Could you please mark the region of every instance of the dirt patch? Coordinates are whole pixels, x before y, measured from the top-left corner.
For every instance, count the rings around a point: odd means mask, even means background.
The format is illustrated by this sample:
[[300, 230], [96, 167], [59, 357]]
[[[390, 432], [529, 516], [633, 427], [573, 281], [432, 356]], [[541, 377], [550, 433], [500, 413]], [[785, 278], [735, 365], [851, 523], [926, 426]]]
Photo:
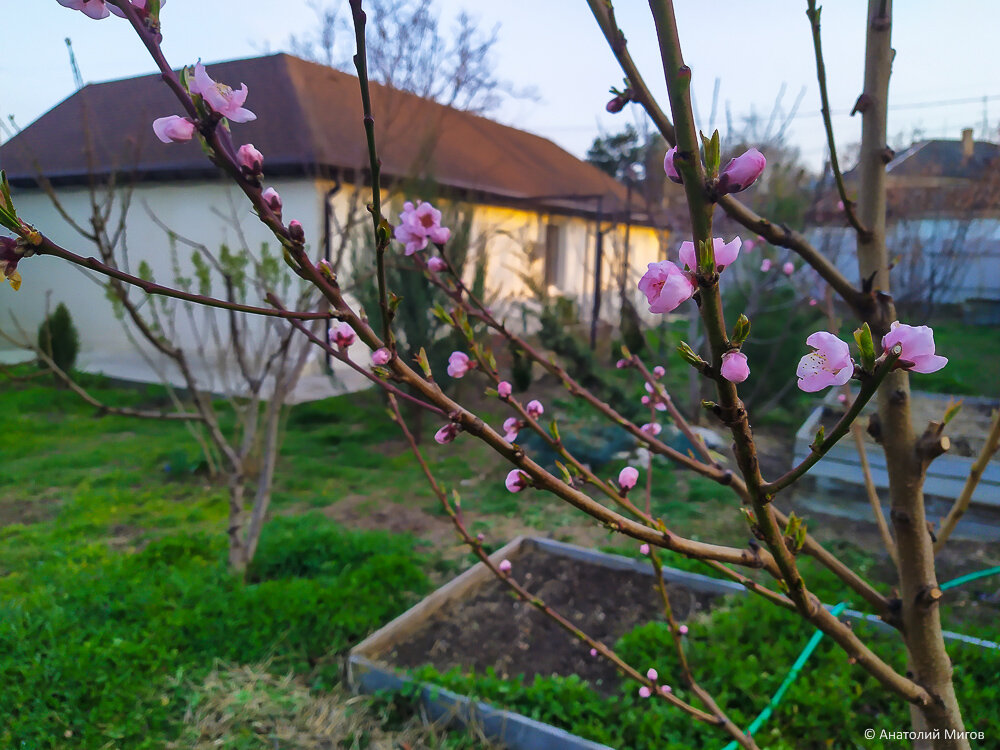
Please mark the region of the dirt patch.
[[[590, 657], [589, 649], [533, 607], [513, 598], [506, 586], [495, 579], [482, 586], [473, 596], [444, 608], [386, 657], [392, 664], [409, 669], [430, 663], [442, 672], [455, 667], [482, 672], [492, 667], [501, 678], [521, 674], [529, 681], [537, 675], [577, 675], [610, 693], [618, 683], [618, 673], [606, 660]], [[650, 576], [630, 571], [618, 571], [529, 549], [514, 561], [513, 575], [539, 598], [589, 635], [610, 646], [635, 626], [662, 618], [662, 606]], [[668, 587], [676, 618], [684, 620], [709, 607], [714, 597], [672, 583]]]
[[0, 527], [16, 524], [30, 525], [50, 520], [57, 515], [60, 503], [56, 498], [37, 498], [30, 500], [0, 500]]

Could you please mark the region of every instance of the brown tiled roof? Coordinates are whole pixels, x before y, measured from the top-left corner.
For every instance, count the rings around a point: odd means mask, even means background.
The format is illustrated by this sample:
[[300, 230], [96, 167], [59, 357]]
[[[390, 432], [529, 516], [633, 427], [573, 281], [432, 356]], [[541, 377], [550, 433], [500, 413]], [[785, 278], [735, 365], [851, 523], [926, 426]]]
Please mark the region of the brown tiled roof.
[[[624, 209], [625, 189], [605, 173], [575, 157], [547, 139], [399, 91], [374, 85], [371, 93], [384, 176], [429, 179], [476, 199], [533, 205], [593, 214], [597, 202], [589, 198], [568, 199], [564, 196], [604, 195], [603, 212], [612, 213]], [[126, 172], [135, 180], [171, 180], [204, 177], [215, 173], [196, 143], [161, 144], [149, 127], [154, 118], [181, 112], [178, 104], [157, 74], [85, 86], [0, 147], [0, 164], [14, 183], [32, 184], [39, 170], [55, 183], [78, 183], [92, 176]], [[265, 154], [265, 168], [269, 175], [341, 173], [349, 180], [368, 164], [357, 78], [283, 53], [208, 65], [214, 79], [234, 85], [245, 82], [250, 90], [247, 106], [259, 116], [254, 123], [232, 125], [235, 142], [252, 142]]]

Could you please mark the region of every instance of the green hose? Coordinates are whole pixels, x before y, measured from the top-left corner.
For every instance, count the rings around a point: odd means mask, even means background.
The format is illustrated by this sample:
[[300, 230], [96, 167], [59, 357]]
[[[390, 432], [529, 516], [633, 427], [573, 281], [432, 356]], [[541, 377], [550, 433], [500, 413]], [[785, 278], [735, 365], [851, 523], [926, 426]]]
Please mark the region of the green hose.
[[[771, 715], [801, 671], [809, 657], [821, 641], [824, 635], [823, 631], [817, 630], [812, 636], [794, 663], [780, 686], [768, 703], [750, 725], [747, 732], [751, 737], [755, 734]], [[980, 571], [961, 576], [940, 585], [942, 591], [959, 586], [978, 579], [993, 575], [1000, 574], [1000, 565]], [[835, 617], [840, 615], [849, 603], [845, 601], [839, 603], [832, 608], [831, 612]], [[738, 743], [734, 740], [725, 746], [724, 750], [736, 750]]]

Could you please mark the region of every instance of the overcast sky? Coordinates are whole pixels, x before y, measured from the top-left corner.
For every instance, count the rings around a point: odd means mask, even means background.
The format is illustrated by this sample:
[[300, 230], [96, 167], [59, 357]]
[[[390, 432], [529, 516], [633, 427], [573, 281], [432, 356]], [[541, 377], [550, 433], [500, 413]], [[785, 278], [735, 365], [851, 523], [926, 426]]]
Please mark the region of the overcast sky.
[[[776, 96], [784, 86], [783, 110], [788, 113], [804, 86], [805, 94], [787, 135], [810, 165], [819, 167], [825, 151], [805, 0], [677, 0], [678, 21], [686, 60], [691, 67], [700, 127], [708, 131], [715, 81], [719, 79], [719, 108], [714, 125], [725, 129], [727, 109], [736, 124], [753, 112], [768, 119]], [[610, 85], [620, 85], [622, 77], [583, 0], [436, 0], [446, 28], [457, 11], [465, 7], [487, 28], [500, 24], [496, 52], [497, 75], [518, 87], [535, 87], [540, 101], [509, 100], [494, 116], [501, 121], [549, 138], [581, 157], [597, 133], [618, 130], [634, 118], [629, 109], [614, 117], [603, 112]], [[908, 0], [896, 3], [893, 43], [896, 51], [890, 102], [890, 132], [907, 140], [917, 130], [925, 137], [959, 138], [962, 127], [973, 127], [981, 138], [985, 114], [990, 139], [995, 141], [1000, 118], [1000, 67], [996, 53], [996, 29], [1000, 28], [1000, 3], [993, 0]], [[0, 40], [0, 114], [13, 115], [23, 127], [75, 90], [63, 38], [71, 37], [85, 82], [95, 82], [153, 72], [152, 63], [125, 21], [113, 18], [97, 22], [59, 6], [55, 0], [34, 0], [5, 15]], [[286, 49], [290, 33], [306, 31], [315, 21], [307, 0], [170, 0], [163, 12], [165, 54], [172, 65], [237, 58]], [[861, 90], [866, 3], [861, 0], [828, 0], [822, 16], [830, 95], [838, 141], [845, 147], [859, 140], [860, 121], [847, 115]], [[645, 1], [617, 0], [619, 22], [645, 78], [666, 103], [652, 23]]]

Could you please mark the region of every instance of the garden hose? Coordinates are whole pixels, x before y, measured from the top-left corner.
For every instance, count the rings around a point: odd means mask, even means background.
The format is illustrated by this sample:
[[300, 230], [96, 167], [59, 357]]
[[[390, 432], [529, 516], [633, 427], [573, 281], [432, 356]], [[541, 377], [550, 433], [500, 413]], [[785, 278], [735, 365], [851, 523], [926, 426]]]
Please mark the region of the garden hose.
[[[771, 715], [801, 671], [809, 657], [825, 635], [818, 629], [812, 636], [792, 666], [779, 688], [748, 728], [747, 732], [751, 737], [755, 734]], [[993, 575], [1000, 574], [1000, 566], [997, 566], [961, 576], [938, 586], [942, 591], [959, 586], [978, 579]], [[839, 603], [831, 609], [831, 614], [838, 617], [848, 605], [847, 601]], [[736, 750], [738, 745], [735, 740], [725, 746], [724, 750]]]

